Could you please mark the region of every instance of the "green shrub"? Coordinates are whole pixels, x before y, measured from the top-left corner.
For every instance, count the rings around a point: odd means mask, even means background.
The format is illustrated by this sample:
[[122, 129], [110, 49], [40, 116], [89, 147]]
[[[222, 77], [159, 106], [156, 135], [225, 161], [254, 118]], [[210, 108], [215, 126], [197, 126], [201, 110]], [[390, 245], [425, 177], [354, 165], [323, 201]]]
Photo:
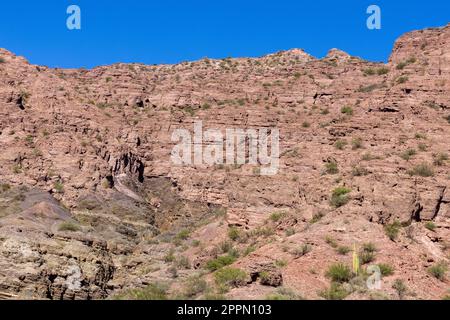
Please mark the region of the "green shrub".
[[351, 248], [347, 246], [338, 246], [336, 249], [337, 252], [342, 255], [347, 255], [351, 250]]
[[181, 231], [176, 235], [176, 237], [174, 238], [181, 240], [187, 240], [189, 238], [190, 234], [189, 230], [185, 229]]
[[198, 276], [192, 276], [187, 279], [184, 290], [184, 294], [188, 297], [191, 298], [203, 293], [207, 288], [207, 283], [202, 277]]
[[361, 138], [354, 138], [352, 141], [352, 149], [354, 150], [359, 149], [363, 147], [363, 142]]
[[315, 213], [310, 221], [311, 224], [313, 224], [321, 220], [324, 216], [325, 215], [321, 212], [317, 212], [319, 213]]
[[407, 292], [407, 288], [403, 281], [400, 279], [396, 279], [392, 286], [393, 289], [395, 289], [400, 300], [402, 300], [406, 294]]
[[302, 297], [300, 297], [291, 289], [282, 287], [280, 288], [279, 288], [273, 293], [266, 296], [266, 300], [302, 300]]
[[236, 227], [230, 227], [228, 231], [228, 236], [231, 240], [236, 241], [241, 237], [241, 233], [239, 229]]
[[401, 158], [408, 161], [409, 160], [410, 160], [412, 156], [416, 155], [416, 153], [417, 153], [415, 149], [408, 149], [401, 154]]
[[337, 248], [338, 244], [336, 240], [332, 237], [330, 236], [326, 236], [325, 238], [325, 242], [333, 248]]
[[2, 64], [6, 62], [4, 58], [0, 57], [0, 64]]
[[302, 127], [305, 128], [309, 128], [310, 127], [310, 123], [308, 121], [304, 121], [302, 124]]
[[270, 215], [270, 220], [274, 222], [278, 222], [285, 214], [284, 212], [275, 212]]
[[310, 252], [312, 249], [311, 245], [307, 244], [304, 244], [298, 248], [294, 249], [293, 253], [295, 257], [297, 257], [298, 258], [303, 256]]
[[341, 113], [348, 115], [353, 115], [353, 111], [352, 107], [348, 106], [345, 106], [341, 108]]
[[247, 276], [246, 272], [238, 268], [224, 267], [216, 272], [214, 275], [215, 281], [217, 285], [223, 287], [223, 286], [228, 287], [236, 287], [245, 284], [247, 277]]
[[116, 299], [123, 300], [168, 300], [167, 293], [167, 288], [165, 285], [157, 284], [151, 284], [146, 287], [142, 289], [132, 289], [125, 292], [115, 297]]
[[64, 192], [64, 188], [63, 184], [59, 181], [58, 181], [54, 183], [54, 188], [57, 193], [62, 193]]
[[178, 259], [176, 259], [175, 263], [176, 267], [180, 268], [189, 269], [191, 268], [191, 264], [189, 260], [186, 256], [179, 256]]
[[381, 67], [377, 69], [377, 75], [384, 75], [389, 73], [389, 68], [385, 67]]
[[425, 228], [426, 228], [431, 231], [434, 231], [436, 228], [436, 226], [434, 222], [430, 221], [429, 221], [425, 224]]
[[440, 262], [428, 268], [428, 273], [437, 279], [443, 281], [445, 280], [445, 277], [448, 270], [448, 266], [444, 262]]
[[366, 76], [371, 76], [376, 74], [376, 71], [372, 68], [367, 68], [363, 70], [363, 74]]
[[170, 263], [174, 261], [175, 260], [174, 251], [172, 248], [166, 255], [165, 254], [164, 260], [166, 263]]
[[398, 78], [397, 78], [396, 82], [399, 84], [407, 83], [406, 82], [410, 79], [406, 76], [402, 76]]
[[328, 174], [335, 174], [339, 173], [339, 171], [337, 163], [333, 161], [332, 161], [325, 164], [325, 172]]
[[446, 153], [438, 153], [433, 155], [434, 160], [433, 164], [437, 166], [443, 166], [445, 163], [449, 158], [448, 154]]
[[432, 167], [428, 164], [427, 163], [424, 163], [417, 165], [412, 169], [408, 171], [408, 174], [412, 176], [430, 177], [434, 176], [434, 171]]
[[337, 140], [334, 145], [336, 149], [341, 150], [343, 150], [346, 145], [348, 144], [347, 141], [343, 140]]
[[361, 176], [365, 176], [369, 174], [369, 172], [366, 168], [359, 166], [357, 166], [352, 169], [352, 175], [356, 177]]
[[81, 230], [79, 226], [73, 222], [68, 221], [64, 221], [66, 222], [61, 223], [58, 228], [59, 231], [63, 231], [76, 232]]
[[350, 268], [346, 265], [341, 263], [336, 263], [338, 264], [334, 264], [329, 267], [327, 273], [326, 271], [326, 276], [332, 280], [333, 282], [342, 283], [350, 281], [352, 277], [352, 272]]
[[206, 264], [206, 268], [211, 271], [215, 271], [220, 269], [235, 262], [237, 258], [230, 255], [223, 255], [225, 256], [220, 256], [207, 262]]
[[385, 225], [384, 229], [386, 234], [391, 240], [395, 240], [398, 236], [399, 233], [402, 226], [400, 222], [398, 221], [394, 221], [393, 223]]
[[394, 273], [394, 269], [391, 265], [387, 264], [386, 264], [380, 263], [382, 264], [378, 264], [378, 266], [380, 270], [382, 276], [389, 276], [393, 274]]
[[337, 208], [342, 206], [348, 203], [349, 199], [348, 193], [352, 192], [351, 191], [350, 189], [343, 187], [339, 187], [335, 189], [334, 189], [332, 193], [331, 200], [331, 205]]
[[366, 264], [372, 262], [375, 258], [375, 254], [372, 252], [370, 252], [363, 250], [359, 253], [359, 259], [361, 264]]
[[330, 288], [320, 292], [318, 295], [327, 300], [342, 300], [349, 295], [349, 293], [341, 284], [337, 283], [331, 283]]

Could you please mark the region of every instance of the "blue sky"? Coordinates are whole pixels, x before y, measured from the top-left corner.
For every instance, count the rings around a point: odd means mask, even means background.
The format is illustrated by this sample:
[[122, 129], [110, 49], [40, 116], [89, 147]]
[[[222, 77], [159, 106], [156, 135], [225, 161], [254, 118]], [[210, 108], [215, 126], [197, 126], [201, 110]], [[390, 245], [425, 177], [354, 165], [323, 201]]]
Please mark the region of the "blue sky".
[[[208, 57], [212, 58], [260, 56], [269, 53], [292, 48], [300, 48], [317, 57], [323, 57], [330, 48], [338, 48], [369, 60], [384, 61], [388, 59], [394, 40], [406, 31], [444, 25], [450, 22], [450, 0], [336, 0], [332, 1], [316, 0], [311, 1], [293, 0], [229, 0], [225, 1], [211, 0], [158, 1], [150, 0], [72, 0], [30, 1], [2, 1], [0, 8], [0, 46], [25, 57], [32, 63], [54, 67], [91, 67], [119, 62], [139, 62], [148, 64], [171, 63]], [[66, 26], [66, 8], [72, 4], [78, 5], [82, 11], [82, 30], [69, 31]], [[373, 3], [381, 7], [382, 13], [382, 30], [369, 30], [366, 26], [366, 8]]]

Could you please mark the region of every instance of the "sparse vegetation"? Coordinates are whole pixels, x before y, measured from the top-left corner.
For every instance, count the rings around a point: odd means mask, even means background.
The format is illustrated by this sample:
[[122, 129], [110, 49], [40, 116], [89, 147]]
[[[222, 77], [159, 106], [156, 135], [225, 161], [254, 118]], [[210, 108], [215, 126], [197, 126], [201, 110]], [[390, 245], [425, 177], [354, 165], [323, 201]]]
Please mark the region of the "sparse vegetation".
[[56, 181], [53, 186], [54, 190], [58, 193], [62, 193], [64, 192], [64, 188], [63, 184], [59, 181]]
[[346, 265], [341, 263], [336, 263], [338, 264], [334, 264], [329, 267], [327, 273], [326, 271], [326, 276], [332, 280], [333, 282], [342, 283], [350, 281], [352, 277], [352, 272], [350, 268]]
[[229, 255], [220, 256], [207, 262], [206, 267], [207, 269], [211, 271], [215, 271], [220, 269], [235, 262], [236, 261], [236, 257], [233, 256], [228, 254]]
[[347, 255], [351, 250], [351, 248], [347, 246], [343, 246], [341, 245], [337, 247], [336, 250], [340, 255]]
[[192, 276], [188, 278], [185, 284], [184, 293], [187, 297], [192, 298], [197, 296], [201, 294], [206, 291], [207, 287], [207, 282], [202, 277], [197, 275], [198, 276]]
[[283, 212], [275, 212], [270, 215], [270, 220], [274, 222], [277, 222], [282, 219], [282, 217], [286, 214]]
[[343, 150], [346, 145], [348, 144], [347, 141], [343, 140], [337, 140], [334, 145], [336, 149], [341, 150]]
[[331, 282], [330, 288], [320, 292], [319, 295], [323, 298], [327, 300], [342, 300], [349, 295], [349, 293], [346, 288], [342, 285], [338, 283], [333, 282], [332, 284]]
[[304, 244], [298, 248], [294, 249], [293, 253], [296, 258], [302, 257], [303, 256], [310, 252], [312, 249], [311, 245], [307, 244]]
[[328, 174], [335, 174], [339, 173], [339, 171], [337, 163], [334, 161], [332, 161], [325, 164], [325, 172]]
[[394, 269], [391, 265], [382, 263], [380, 264], [378, 264], [378, 266], [380, 270], [382, 276], [389, 276], [393, 274], [394, 273]]
[[411, 157], [417, 154], [416, 150], [414, 149], [409, 149], [405, 150], [401, 155], [401, 158], [407, 161], [411, 159]]
[[217, 271], [214, 275], [215, 281], [217, 285], [226, 290], [230, 287], [237, 287], [244, 284], [246, 280], [247, 276], [246, 272], [242, 270], [237, 268], [226, 267]]
[[448, 267], [446, 263], [444, 262], [440, 262], [428, 268], [428, 273], [437, 279], [443, 281], [445, 280], [446, 274], [448, 270]]
[[343, 187], [339, 187], [335, 189], [334, 189], [332, 193], [331, 200], [331, 205], [337, 208], [342, 206], [348, 203], [349, 199], [348, 193], [352, 192], [351, 191], [350, 189]]
[[310, 221], [311, 224], [313, 224], [319, 221], [323, 218], [324, 214], [322, 212], [318, 212], [316, 213], [315, 213]]
[[436, 226], [434, 222], [430, 221], [428, 221], [427, 223], [426, 221], [425, 228], [426, 228], [431, 231], [434, 231], [436, 228]]
[[352, 149], [354, 150], [361, 149], [363, 146], [363, 142], [361, 138], [357, 137], [352, 140]]
[[156, 284], [151, 284], [144, 288], [140, 289], [132, 289], [125, 292], [116, 296], [115, 295], [115, 299], [122, 300], [168, 300], [167, 290], [167, 286], [159, 283], [154, 283]]
[[393, 289], [395, 289], [400, 300], [403, 300], [407, 292], [407, 288], [403, 281], [400, 279], [396, 279], [392, 286]]
[[420, 164], [415, 166], [415, 167], [408, 171], [408, 174], [412, 176], [430, 177], [434, 176], [434, 171], [432, 167], [428, 164], [427, 163], [424, 163]]
[[349, 115], [353, 115], [353, 108], [350, 106], [345, 106], [341, 108], [341, 113], [351, 116]]
[[396, 220], [393, 223], [385, 225], [384, 229], [386, 234], [392, 241], [396, 239], [397, 238], [399, 233], [402, 226], [400, 222]]
[[76, 232], [81, 230], [79, 226], [75, 223], [70, 221], [64, 221], [66, 222], [62, 222], [58, 227], [58, 230], [61, 231], [63, 231]]
[[434, 158], [433, 164], [436, 166], [441, 166], [445, 165], [446, 161], [450, 160], [449, 159], [449, 157], [447, 153], [439, 153], [437, 154], [433, 154], [433, 160]]
[[369, 174], [369, 172], [366, 168], [359, 166], [355, 166], [357, 167], [353, 167], [352, 171], [352, 175], [356, 177], [361, 176], [365, 176]]

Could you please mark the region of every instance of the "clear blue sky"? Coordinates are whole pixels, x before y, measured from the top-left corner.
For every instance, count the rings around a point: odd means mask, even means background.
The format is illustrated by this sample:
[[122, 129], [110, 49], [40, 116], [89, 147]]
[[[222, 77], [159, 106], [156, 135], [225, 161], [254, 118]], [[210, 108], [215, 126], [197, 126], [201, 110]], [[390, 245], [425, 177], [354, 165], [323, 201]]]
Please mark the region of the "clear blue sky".
[[[450, 0], [311, 0], [307, 1], [297, 0], [229, 0], [225, 1], [213, 0], [125, 0], [48, 0], [32, 1], [2, 1], [0, 8], [0, 46], [29, 59], [32, 63], [54, 67], [90, 67], [118, 62], [171, 63], [208, 57], [213, 58], [259, 56], [277, 51], [298, 47], [317, 57], [323, 57], [329, 49], [335, 47], [369, 60], [384, 61], [388, 58], [394, 41], [397, 37], [407, 31], [429, 27], [446, 25], [450, 20]], [[81, 7], [82, 13], [82, 31], [69, 31], [66, 27], [66, 8], [73, 3]], [[366, 26], [366, 9], [371, 4], [380, 5], [382, 12], [382, 30], [369, 31]]]

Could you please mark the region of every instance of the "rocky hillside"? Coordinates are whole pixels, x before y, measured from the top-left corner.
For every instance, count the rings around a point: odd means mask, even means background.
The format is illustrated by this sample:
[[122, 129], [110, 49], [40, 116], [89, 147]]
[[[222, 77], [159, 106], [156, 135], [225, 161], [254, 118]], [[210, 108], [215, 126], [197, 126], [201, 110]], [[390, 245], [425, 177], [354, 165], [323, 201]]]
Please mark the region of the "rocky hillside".
[[[447, 267], [450, 257], [450, 26], [407, 33], [396, 42], [388, 64], [371, 63], [333, 48], [324, 59], [316, 59], [298, 48], [258, 58], [203, 60], [170, 65], [119, 64], [87, 70], [54, 69], [30, 64], [24, 59], [0, 48], [0, 298], [11, 299], [198, 298], [257, 299], [271, 298], [284, 299], [441, 299], [450, 294]], [[170, 157], [174, 144], [170, 136], [179, 127], [192, 131], [195, 120], [202, 120], [205, 129], [278, 127], [280, 134], [280, 167], [277, 175], [263, 176], [255, 165], [174, 166]], [[366, 287], [370, 264], [381, 267], [381, 288], [373, 290]], [[351, 271], [353, 256], [359, 256], [361, 267], [358, 275]]]

